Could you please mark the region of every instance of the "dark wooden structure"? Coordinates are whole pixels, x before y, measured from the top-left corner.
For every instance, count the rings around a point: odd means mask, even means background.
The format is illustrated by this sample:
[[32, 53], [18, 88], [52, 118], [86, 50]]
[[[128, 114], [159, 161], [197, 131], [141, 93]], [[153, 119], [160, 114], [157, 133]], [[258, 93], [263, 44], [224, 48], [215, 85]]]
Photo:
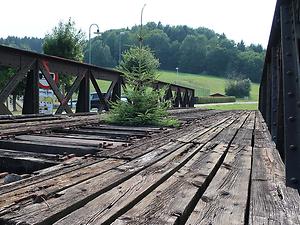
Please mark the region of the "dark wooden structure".
[[299, 84], [300, 72], [300, 18], [300, 0], [278, 0], [276, 7], [269, 41], [268, 45], [260, 88], [259, 107], [271, 133], [273, 140], [276, 144], [276, 146], [285, 162], [286, 172], [286, 181], [289, 186], [300, 188], [300, 97], [300, 88]]
[[[26, 79], [26, 87], [24, 97], [22, 114], [39, 114], [39, 90], [38, 85], [40, 72], [44, 75], [60, 104], [55, 113], [60, 115], [64, 110], [67, 113], [73, 113], [68, 103], [75, 91], [79, 90], [76, 108], [76, 112], [90, 112], [90, 82], [94, 87], [99, 97], [101, 104], [101, 108], [108, 110], [108, 99], [114, 101], [120, 98], [121, 94], [121, 89], [124, 82], [120, 72], [112, 69], [102, 68], [95, 66], [61, 58], [22, 50], [4, 46], [0, 46], [0, 67], [7, 67], [15, 69], [16, 73], [9, 81], [5, 87], [0, 91], [0, 114], [12, 114], [3, 103], [9, 96], [23, 79]], [[166, 93], [166, 99], [172, 99], [174, 107], [193, 107], [194, 95], [194, 90], [189, 88], [157, 81], [155, 85], [156, 88], [164, 87], [169, 90]], [[59, 74], [60, 77], [68, 75], [74, 77], [74, 81], [68, 93], [62, 94], [57, 85], [50, 76], [50, 72]], [[97, 80], [103, 80], [110, 81], [111, 83], [104, 97], [102, 91], [98, 85]], [[172, 97], [172, 91], [176, 93], [173, 100]]]

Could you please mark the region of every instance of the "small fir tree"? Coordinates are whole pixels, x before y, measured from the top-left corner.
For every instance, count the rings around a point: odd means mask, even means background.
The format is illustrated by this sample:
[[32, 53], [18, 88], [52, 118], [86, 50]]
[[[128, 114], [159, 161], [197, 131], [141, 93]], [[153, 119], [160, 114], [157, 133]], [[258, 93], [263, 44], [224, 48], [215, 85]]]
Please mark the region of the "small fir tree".
[[141, 46], [131, 48], [123, 54], [123, 59], [118, 67], [118, 68], [124, 75], [126, 86], [124, 92], [127, 97], [128, 101], [119, 101], [112, 103], [110, 111], [107, 118], [108, 122], [118, 124], [140, 126], [138, 125], [150, 125], [173, 126], [178, 126], [178, 121], [174, 119], [168, 118], [167, 108], [170, 106], [170, 101], [163, 101], [163, 90], [155, 90], [152, 88], [153, 84], [157, 78], [157, 70], [159, 65], [159, 61], [153, 55], [149, 48]]

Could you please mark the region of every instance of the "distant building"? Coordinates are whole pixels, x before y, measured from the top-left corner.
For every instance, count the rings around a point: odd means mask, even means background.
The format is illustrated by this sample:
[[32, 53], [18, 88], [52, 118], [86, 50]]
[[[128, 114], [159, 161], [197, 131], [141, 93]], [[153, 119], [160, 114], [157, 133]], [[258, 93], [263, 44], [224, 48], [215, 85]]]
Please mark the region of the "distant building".
[[219, 93], [215, 93], [208, 96], [213, 97], [225, 97], [227, 96]]

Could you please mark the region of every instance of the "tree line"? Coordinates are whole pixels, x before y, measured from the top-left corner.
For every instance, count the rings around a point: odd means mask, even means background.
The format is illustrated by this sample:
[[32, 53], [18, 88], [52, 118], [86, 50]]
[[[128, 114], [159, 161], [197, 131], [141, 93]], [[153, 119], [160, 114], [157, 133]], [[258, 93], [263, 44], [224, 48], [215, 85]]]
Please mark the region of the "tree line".
[[[179, 67], [179, 71], [200, 74], [208, 74], [223, 77], [239, 77], [248, 78], [253, 82], [260, 82], [264, 59], [265, 51], [260, 44], [251, 44], [247, 47], [242, 40], [238, 43], [227, 38], [225, 34], [219, 34], [212, 30], [204, 27], [200, 27], [195, 29], [184, 25], [173, 26], [167, 25], [163, 25], [160, 23], [150, 22], [144, 25], [142, 29], [137, 25], [130, 28], [117, 29], [105, 31], [99, 36], [92, 38], [92, 63], [99, 66], [110, 67], [114, 67], [118, 65], [120, 58], [120, 52], [124, 52], [133, 46], [138, 45], [139, 40], [138, 37], [141, 37], [144, 45], [150, 47], [155, 55], [160, 61], [160, 69], [175, 71]], [[7, 37], [6, 39], [0, 38], [0, 44], [2, 44], [43, 53], [43, 47], [44, 39], [29, 37], [22, 38], [16, 37]], [[88, 44], [86, 39], [82, 42], [83, 52], [83, 61], [88, 62]]]

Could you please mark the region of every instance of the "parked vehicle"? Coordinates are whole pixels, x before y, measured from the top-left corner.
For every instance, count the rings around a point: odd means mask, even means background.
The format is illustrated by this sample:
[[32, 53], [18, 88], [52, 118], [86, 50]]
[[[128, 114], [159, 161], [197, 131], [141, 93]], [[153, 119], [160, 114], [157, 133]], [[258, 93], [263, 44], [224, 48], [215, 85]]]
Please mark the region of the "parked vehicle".
[[[91, 103], [90, 105], [91, 109], [94, 108], [99, 108], [100, 104], [99, 96], [98, 96], [97, 92], [94, 92], [90, 94], [90, 99]], [[126, 102], [128, 101], [126, 96], [121, 96], [121, 101], [125, 101]], [[103, 98], [106, 94], [106, 93], [101, 93], [103, 94]], [[111, 98], [111, 97], [110, 95], [108, 100], [112, 99]]]

